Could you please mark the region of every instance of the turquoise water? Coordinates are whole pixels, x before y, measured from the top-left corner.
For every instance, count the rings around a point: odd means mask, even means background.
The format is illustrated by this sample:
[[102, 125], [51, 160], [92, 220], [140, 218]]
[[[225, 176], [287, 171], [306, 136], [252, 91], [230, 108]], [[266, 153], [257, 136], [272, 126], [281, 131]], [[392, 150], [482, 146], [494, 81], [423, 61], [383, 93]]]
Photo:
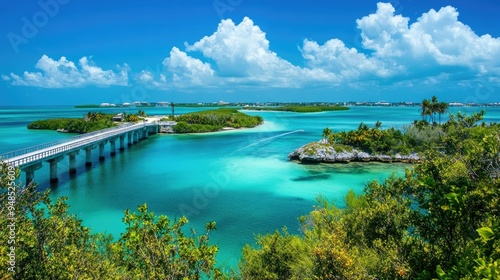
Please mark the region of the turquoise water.
[[[418, 108], [393, 107], [389, 108], [371, 107], [354, 107], [347, 111], [304, 114], [281, 112], [261, 112], [245, 111], [249, 114], [260, 115], [265, 119], [265, 124], [253, 129], [194, 135], [155, 135], [100, 163], [94, 151], [94, 165], [90, 168], [84, 167], [84, 152], [77, 157], [77, 176], [68, 176], [68, 160], [60, 162], [59, 186], [51, 188], [51, 197], [68, 196], [71, 211], [83, 219], [84, 223], [95, 231], [105, 231], [117, 237], [125, 229], [121, 221], [124, 209], [134, 209], [142, 203], [147, 203], [151, 211], [174, 218], [186, 215], [190, 221], [189, 226], [201, 230], [206, 222], [216, 221], [218, 230], [212, 235], [212, 241], [220, 247], [218, 258], [221, 264], [233, 266], [237, 263], [243, 244], [252, 243], [256, 234], [263, 234], [287, 226], [291, 232], [297, 233], [299, 228], [298, 217], [311, 211], [317, 195], [322, 194], [343, 207], [343, 197], [350, 188], [360, 194], [367, 182], [375, 179], [382, 180], [394, 172], [401, 174], [407, 166], [396, 164], [301, 165], [287, 160], [287, 154], [297, 147], [320, 138], [322, 129], [328, 126], [334, 130], [355, 129], [361, 121], [372, 125], [378, 120], [382, 121], [384, 127], [400, 126], [420, 117]], [[35, 119], [59, 117], [78, 117], [90, 110], [64, 107], [47, 108], [0, 108], [0, 153], [70, 136], [50, 131], [32, 131], [26, 129], [26, 124]], [[35, 173], [41, 188], [48, 188], [48, 163]], [[487, 121], [500, 121], [500, 108], [488, 108]], [[168, 114], [171, 108], [146, 108], [146, 114]], [[177, 108], [176, 113], [184, 113], [204, 109], [200, 108]], [[107, 112], [119, 112], [121, 109], [106, 109]], [[478, 108], [464, 108], [470, 110]]]

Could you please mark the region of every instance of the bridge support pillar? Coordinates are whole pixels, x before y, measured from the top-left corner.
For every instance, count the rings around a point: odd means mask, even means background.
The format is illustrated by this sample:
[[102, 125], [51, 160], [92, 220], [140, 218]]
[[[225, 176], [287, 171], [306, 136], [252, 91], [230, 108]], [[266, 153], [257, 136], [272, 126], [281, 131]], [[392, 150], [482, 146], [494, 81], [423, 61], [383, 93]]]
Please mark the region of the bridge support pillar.
[[149, 136], [149, 131], [147, 127], [146, 128], [145, 127], [143, 131], [144, 135], [144, 138], [148, 138]]
[[128, 146], [132, 146], [133, 142], [132, 141], [133, 132], [129, 132], [127, 133], [128, 139]]
[[99, 161], [104, 161], [105, 157], [104, 156], [104, 147], [107, 142], [107, 140], [105, 141], [103, 141], [99, 143]]
[[71, 152], [67, 155], [69, 155], [69, 174], [71, 175], [76, 174], [76, 155], [79, 154], [79, 151], [73, 151], [75, 152]]
[[48, 161], [50, 165], [50, 183], [56, 183], [58, 182], [57, 169], [57, 165], [64, 157], [65, 156], [60, 156], [49, 160]]
[[119, 137], [120, 141], [120, 146], [119, 150], [121, 151], [125, 150], [124, 149], [125, 135], [122, 135]]
[[26, 175], [26, 186], [30, 185], [34, 180], [34, 172], [42, 167], [42, 163], [36, 163], [36, 164], [23, 168], [22, 171], [24, 171]]
[[111, 139], [109, 140], [111, 148], [111, 156], [115, 156], [116, 154], [116, 147], [115, 143], [116, 141], [116, 137], [115, 139]]
[[91, 147], [86, 147], [85, 149], [86, 155], [86, 159], [85, 166], [88, 167], [92, 166], [92, 163], [91, 152], [93, 148], [94, 150], [95, 146], [89, 146]]
[[138, 133], [139, 132], [135, 131], [133, 133], [133, 143], [137, 143], [138, 141]]

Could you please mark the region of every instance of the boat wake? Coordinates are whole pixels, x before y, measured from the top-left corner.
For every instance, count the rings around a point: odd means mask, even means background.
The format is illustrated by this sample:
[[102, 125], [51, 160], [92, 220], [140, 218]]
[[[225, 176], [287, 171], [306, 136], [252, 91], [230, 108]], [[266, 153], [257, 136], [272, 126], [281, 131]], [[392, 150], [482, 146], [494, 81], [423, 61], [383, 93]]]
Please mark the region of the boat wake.
[[306, 130], [300, 129], [301, 130], [297, 130], [289, 132], [284, 133], [270, 137], [263, 139], [260, 140], [250, 144], [235, 151], [238, 152], [244, 150], [251, 147], [259, 144], [263, 142], [270, 141], [270, 140], [285, 136], [291, 134], [297, 133], [299, 132], [303, 132]]

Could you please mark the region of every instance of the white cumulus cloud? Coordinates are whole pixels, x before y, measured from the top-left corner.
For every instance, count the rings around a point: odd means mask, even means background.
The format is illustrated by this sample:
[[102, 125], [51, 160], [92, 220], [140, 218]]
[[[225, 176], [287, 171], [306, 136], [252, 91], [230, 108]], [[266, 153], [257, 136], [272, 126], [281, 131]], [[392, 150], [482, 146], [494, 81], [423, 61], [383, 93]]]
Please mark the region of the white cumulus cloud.
[[177, 47], [173, 47], [170, 53], [169, 57], [164, 59], [163, 64], [166, 70], [173, 75], [173, 81], [178, 84], [188, 83], [192, 85], [201, 85], [205, 83], [209, 83], [213, 78], [215, 73], [212, 69], [209, 63], [205, 63], [198, 59], [188, 56], [186, 52], [180, 51]]
[[[288, 61], [281, 58], [269, 48], [269, 43], [264, 32], [247, 16], [237, 25], [230, 19], [222, 20], [217, 29], [212, 35], [205, 37], [191, 45], [186, 44], [187, 52], [199, 52], [208, 60], [214, 63], [213, 67], [207, 62], [192, 57], [175, 47], [171, 50], [170, 55], [163, 62], [167, 76], [172, 75], [170, 86], [179, 87], [186, 87], [198, 85], [222, 86], [227, 85], [237, 85], [248, 86], [257, 85], [269, 87], [299, 87], [306, 82], [320, 82], [336, 80], [334, 75], [321, 69], [311, 69], [298, 67]], [[146, 84], [155, 86], [159, 80], [154, 80]], [[147, 82], [144, 78], [140, 82]]]
[[388, 68], [398, 68], [404, 71], [398, 72], [410, 77], [414, 75], [427, 76], [440, 76], [446, 72], [453, 74], [459, 72], [470, 76], [499, 73], [500, 65], [500, 38], [494, 38], [488, 34], [479, 36], [468, 26], [458, 20], [459, 13], [456, 9], [450, 6], [443, 7], [437, 11], [433, 9], [419, 17], [413, 24], [409, 25], [409, 18], [394, 14], [396, 9], [388, 3], [378, 3], [376, 13], [369, 15], [357, 20], [357, 25], [361, 32], [363, 48], [374, 51], [373, 57], [379, 60]]
[[278, 55], [269, 49], [269, 42], [266, 38], [266, 34], [246, 16], [237, 26], [231, 19], [224, 20], [220, 23], [216, 32], [210, 36], [206, 36], [192, 45], [187, 47], [188, 51], [201, 51], [205, 57], [214, 60], [222, 76], [235, 77], [253, 77], [257, 79], [264, 79], [276, 72], [280, 72], [283, 74], [293, 74], [292, 72], [299, 70], [298, 67], [294, 66], [289, 62], [278, 57]]
[[112, 70], [105, 70], [92, 64], [87, 57], [82, 57], [79, 61], [79, 69], [74, 62], [68, 60], [63, 56], [57, 61], [44, 54], [34, 66], [41, 72], [31, 72], [25, 71], [22, 76], [11, 73], [8, 78], [12, 81], [12, 85], [27, 86], [33, 86], [45, 88], [74, 88], [91, 85], [100, 87], [113, 86], [124, 86], [128, 85], [128, 69], [127, 65], [118, 68], [119, 72], [115, 72]]
[[362, 78], [362, 77], [377, 76], [384, 77], [390, 75], [389, 71], [376, 59], [367, 57], [364, 53], [360, 53], [354, 48], [347, 48], [341, 40], [337, 39], [332, 39], [321, 45], [314, 41], [312, 41], [305, 39], [301, 50], [303, 57], [307, 62], [309, 67], [312, 69], [321, 69], [332, 74], [337, 76], [337, 78], [343, 81], [350, 81]]

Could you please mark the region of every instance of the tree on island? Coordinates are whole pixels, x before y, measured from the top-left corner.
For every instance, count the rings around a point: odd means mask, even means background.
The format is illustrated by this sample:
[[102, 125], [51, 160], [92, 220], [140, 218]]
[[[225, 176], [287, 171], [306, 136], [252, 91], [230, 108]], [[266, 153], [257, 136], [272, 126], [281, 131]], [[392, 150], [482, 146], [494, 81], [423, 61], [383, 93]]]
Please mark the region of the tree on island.
[[422, 111], [421, 112], [422, 120], [425, 120], [426, 116], [429, 116], [430, 119], [430, 123], [435, 123], [435, 118], [436, 112], [438, 115], [440, 125], [441, 123], [441, 115], [446, 113], [449, 106], [449, 104], [445, 102], [439, 102], [436, 96], [433, 96], [430, 101], [428, 99], [424, 99], [421, 104]]
[[430, 101], [426, 99], [424, 99], [421, 104], [421, 108], [422, 108], [421, 112], [422, 120], [425, 120], [427, 115], [429, 115]]
[[437, 106], [437, 110], [436, 108], [439, 118], [439, 124], [441, 124], [441, 116], [447, 112], [449, 105], [448, 103], [444, 102], [439, 102]]
[[172, 117], [176, 116], [174, 114], [175, 106], [174, 102], [171, 102], [170, 105], [172, 113]]
[[322, 137], [325, 139], [328, 139], [331, 134], [332, 134], [332, 130], [330, 128], [326, 127], [323, 131], [322, 133]]

